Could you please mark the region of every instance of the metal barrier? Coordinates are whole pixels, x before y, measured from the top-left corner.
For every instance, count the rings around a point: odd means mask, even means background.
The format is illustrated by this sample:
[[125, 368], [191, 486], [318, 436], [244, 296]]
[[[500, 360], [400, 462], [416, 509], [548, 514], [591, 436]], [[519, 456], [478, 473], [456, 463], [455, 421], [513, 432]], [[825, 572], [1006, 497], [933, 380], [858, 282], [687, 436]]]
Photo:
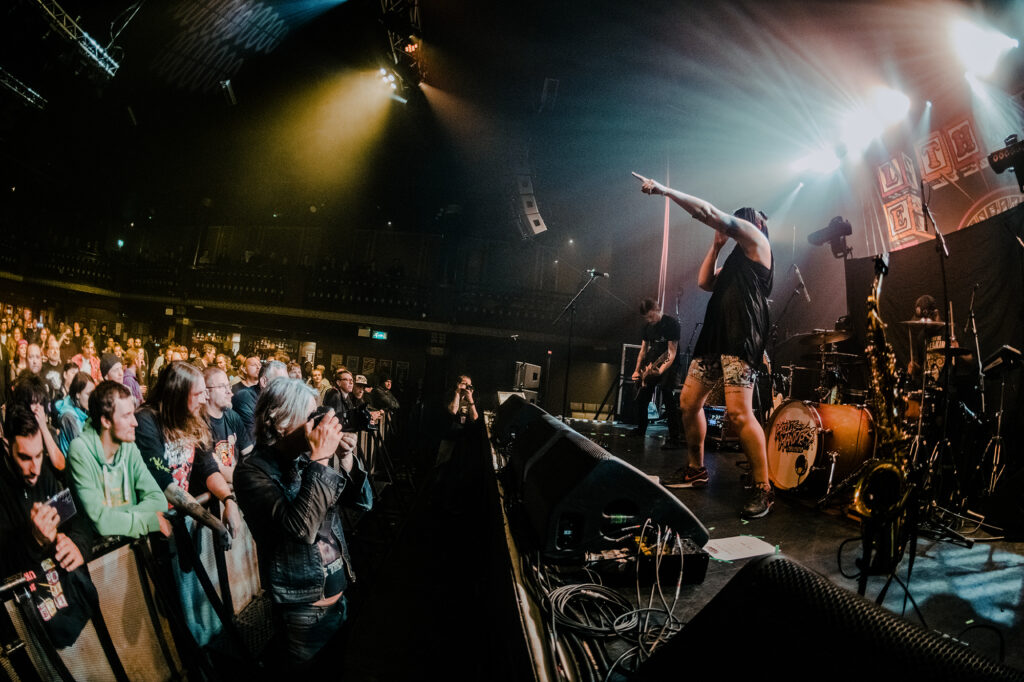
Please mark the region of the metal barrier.
[[[244, 521], [226, 553], [209, 530], [198, 524], [190, 531], [185, 517], [172, 510], [166, 514], [175, 529], [173, 550], [170, 540], [156, 533], [136, 540], [109, 538], [96, 548], [87, 568], [100, 599], [92, 605], [93, 617], [73, 645], [57, 651], [47, 634], [41, 616], [33, 604], [26, 581], [0, 586], [0, 680], [109, 680], [141, 682], [187, 679], [217, 679], [221, 677], [212, 659], [189, 630], [189, 615], [183, 610], [172, 562], [184, 560], [193, 570], [225, 636], [234, 667], [232, 678], [261, 671], [260, 652], [252, 649], [238, 626], [238, 617], [261, 593], [255, 543]], [[380, 486], [395, 481], [394, 464], [388, 448], [397, 435], [392, 418], [386, 416], [378, 434], [360, 433], [360, 456], [367, 470], [388, 478]], [[207, 493], [196, 498], [219, 518], [221, 505]]]

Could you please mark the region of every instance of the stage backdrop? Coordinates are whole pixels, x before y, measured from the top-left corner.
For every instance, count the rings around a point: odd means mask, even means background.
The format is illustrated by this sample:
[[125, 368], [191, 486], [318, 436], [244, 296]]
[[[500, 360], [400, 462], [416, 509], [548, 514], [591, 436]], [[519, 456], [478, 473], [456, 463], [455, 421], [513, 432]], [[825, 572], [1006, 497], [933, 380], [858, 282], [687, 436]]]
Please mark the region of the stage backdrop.
[[[973, 286], [978, 285], [974, 306], [983, 360], [1005, 343], [1024, 352], [1024, 243], [1024, 206], [1016, 206], [1010, 210], [947, 234], [950, 257], [941, 262], [933, 240], [890, 253], [889, 273], [884, 282], [880, 306], [882, 318], [887, 323], [887, 339], [895, 349], [900, 367], [906, 367], [909, 343], [907, 327], [897, 322], [914, 318], [914, 300], [923, 294], [933, 295], [939, 307], [944, 307], [942, 268], [944, 263], [950, 301], [953, 306], [956, 337], [962, 347], [973, 348], [973, 335], [964, 333]], [[846, 261], [847, 305], [856, 334], [856, 348], [864, 349], [866, 321], [866, 300], [873, 281], [874, 267], [872, 257]], [[1004, 419], [1004, 436], [1014, 436], [1014, 442], [1020, 443], [1022, 412], [1021, 388], [1022, 372], [1018, 369], [1009, 375], [1007, 382], [1007, 413]], [[999, 384], [991, 378], [986, 387], [989, 417], [998, 409]]]

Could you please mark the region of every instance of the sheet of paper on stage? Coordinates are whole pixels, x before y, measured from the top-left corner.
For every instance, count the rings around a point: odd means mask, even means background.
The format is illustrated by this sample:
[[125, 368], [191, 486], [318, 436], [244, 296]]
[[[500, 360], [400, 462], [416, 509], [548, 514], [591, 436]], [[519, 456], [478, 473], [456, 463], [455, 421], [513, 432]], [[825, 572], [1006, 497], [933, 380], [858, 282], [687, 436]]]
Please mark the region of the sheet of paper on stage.
[[775, 547], [761, 539], [750, 536], [741, 535], [733, 537], [711, 539], [703, 548], [712, 558], [727, 561], [737, 560], [774, 553]]

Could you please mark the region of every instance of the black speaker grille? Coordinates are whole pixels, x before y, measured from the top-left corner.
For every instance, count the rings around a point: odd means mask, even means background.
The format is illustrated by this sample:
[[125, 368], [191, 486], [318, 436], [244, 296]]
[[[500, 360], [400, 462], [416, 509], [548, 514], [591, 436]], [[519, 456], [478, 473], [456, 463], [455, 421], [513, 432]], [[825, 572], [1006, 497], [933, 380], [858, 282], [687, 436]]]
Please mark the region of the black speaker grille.
[[750, 561], [696, 617], [640, 669], [637, 679], [656, 679], [679, 666], [687, 667], [694, 651], [712, 651], [733, 637], [738, 655], [716, 660], [715, 664], [721, 672], [756, 672], [781, 661], [788, 671], [803, 670], [793, 679], [804, 679], [814, 676], [829, 679], [877, 681], [891, 679], [954, 680], [1024, 680], [1024, 673], [998, 664], [948, 638], [926, 630], [837, 585], [779, 554]]

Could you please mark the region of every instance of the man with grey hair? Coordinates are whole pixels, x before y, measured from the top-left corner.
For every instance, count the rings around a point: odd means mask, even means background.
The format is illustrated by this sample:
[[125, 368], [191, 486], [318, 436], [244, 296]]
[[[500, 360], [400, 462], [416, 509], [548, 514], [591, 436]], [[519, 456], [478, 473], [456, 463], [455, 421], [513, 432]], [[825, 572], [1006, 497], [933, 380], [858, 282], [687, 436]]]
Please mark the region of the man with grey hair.
[[299, 379], [279, 378], [262, 389], [254, 413], [256, 444], [252, 454], [239, 464], [233, 477], [238, 501], [256, 541], [262, 575], [267, 577], [276, 617], [284, 625], [287, 647], [287, 665], [294, 670], [310, 670], [318, 653], [327, 644], [346, 620], [345, 589], [354, 577], [339, 513], [340, 503], [367, 511], [372, 505], [372, 491], [366, 473], [355, 458], [356, 434], [342, 432], [341, 424], [332, 409], [316, 409], [315, 392]]
[[259, 372], [257, 382], [253, 385], [240, 390], [232, 396], [232, 407], [241, 419], [246, 431], [251, 437], [254, 433], [254, 414], [257, 401], [262, 390], [264, 390], [270, 382], [279, 377], [287, 377], [287, 366], [282, 362], [275, 360], [271, 360], [263, 364]]

